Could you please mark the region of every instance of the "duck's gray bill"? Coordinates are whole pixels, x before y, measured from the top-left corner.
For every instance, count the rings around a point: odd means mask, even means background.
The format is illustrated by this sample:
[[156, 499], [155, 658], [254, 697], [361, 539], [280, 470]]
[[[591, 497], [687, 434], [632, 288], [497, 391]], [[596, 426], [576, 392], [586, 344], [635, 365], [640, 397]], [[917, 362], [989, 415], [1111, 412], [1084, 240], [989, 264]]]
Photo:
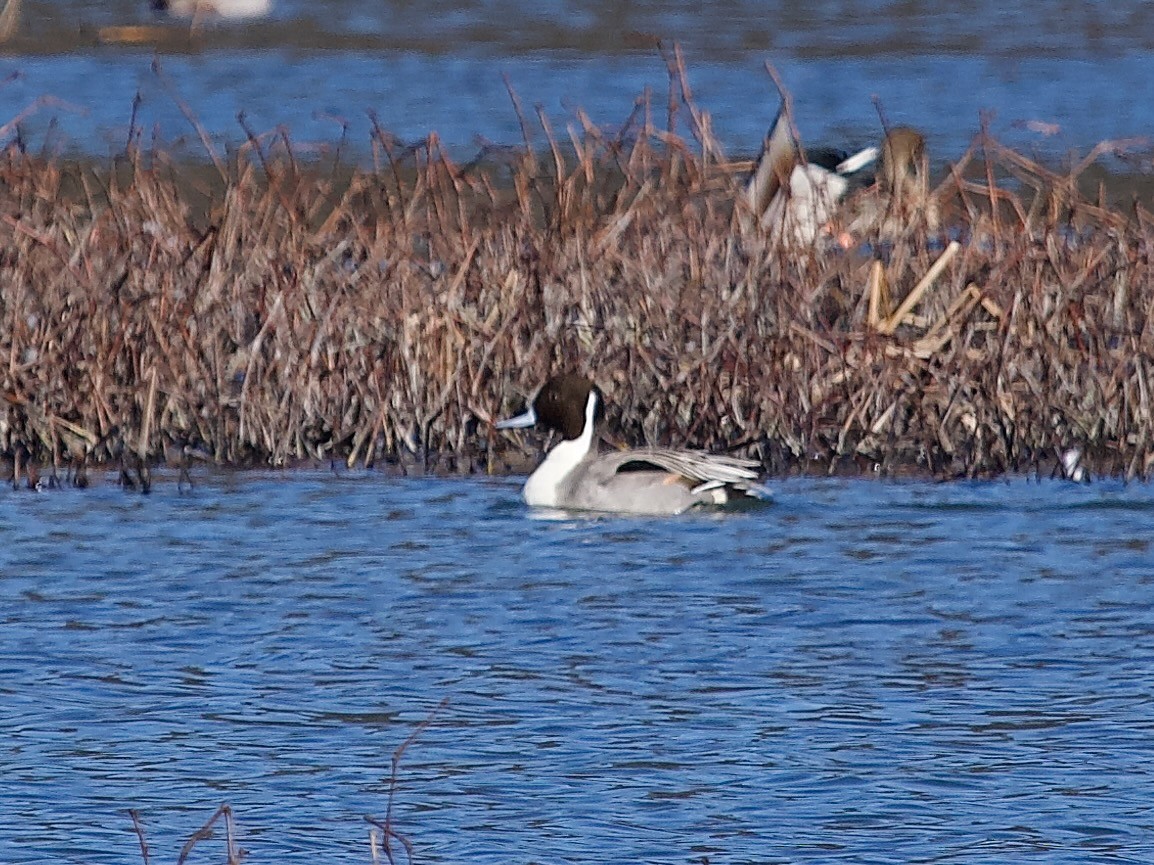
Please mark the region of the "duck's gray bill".
[[496, 422], [494, 426], [498, 429], [511, 429], [531, 427], [535, 424], [537, 419], [534, 408], [530, 407], [525, 413], [517, 416]]

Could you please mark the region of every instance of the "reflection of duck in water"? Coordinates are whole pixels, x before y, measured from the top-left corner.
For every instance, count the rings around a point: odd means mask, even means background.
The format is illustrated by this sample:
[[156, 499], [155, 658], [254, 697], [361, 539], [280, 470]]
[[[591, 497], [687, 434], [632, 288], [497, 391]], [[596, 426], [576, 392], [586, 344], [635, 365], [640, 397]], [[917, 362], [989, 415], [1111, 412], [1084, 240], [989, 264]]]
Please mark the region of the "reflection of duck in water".
[[801, 159], [801, 146], [794, 136], [787, 112], [783, 105], [763, 144], [762, 151], [746, 187], [747, 204], [776, 240], [788, 246], [803, 247], [811, 245], [829, 226], [838, 205], [850, 187], [850, 177], [877, 159], [878, 149], [871, 146], [850, 157], [837, 151], [813, 150], [806, 153], [807, 161]]
[[164, 12], [174, 17], [199, 19], [213, 17], [237, 20], [267, 16], [272, 10], [272, 0], [150, 0], [153, 10]]

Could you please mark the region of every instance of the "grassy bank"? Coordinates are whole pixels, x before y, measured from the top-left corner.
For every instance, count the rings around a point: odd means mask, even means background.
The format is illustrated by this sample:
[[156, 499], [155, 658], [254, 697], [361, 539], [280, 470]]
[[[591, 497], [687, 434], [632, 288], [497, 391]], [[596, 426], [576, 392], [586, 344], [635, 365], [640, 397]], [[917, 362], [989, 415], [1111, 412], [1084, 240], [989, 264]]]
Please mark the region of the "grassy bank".
[[[624, 130], [611, 136], [586, 121], [553, 131], [544, 118], [524, 118], [528, 147], [487, 153], [477, 164], [455, 164], [434, 137], [409, 148], [378, 132], [374, 168], [299, 163], [284, 137], [255, 138], [239, 152], [194, 166], [133, 146], [114, 164], [73, 163], [7, 148], [0, 165], [0, 451], [20, 478], [34, 465], [62, 476], [88, 463], [123, 463], [137, 473], [195, 452], [232, 466], [337, 459], [352, 465], [419, 461], [449, 471], [500, 471], [520, 453], [517, 439], [493, 433], [488, 420], [515, 408], [552, 370], [589, 372], [608, 395], [611, 425], [621, 440], [735, 450], [760, 458], [769, 472], [859, 470], [955, 477], [1029, 471], [1049, 474], [1061, 452], [1079, 447], [1097, 472], [1145, 478], [1153, 461], [1151, 215], [1123, 192], [1113, 200], [1085, 181], [1099, 151], [1062, 171], [1041, 166], [979, 134], [970, 149], [941, 163], [935, 193], [944, 229], [930, 231], [915, 218], [896, 238], [864, 237], [850, 252], [781, 250], [733, 204], [746, 166], [723, 161], [697, 113], [682, 104], [684, 140], [642, 106]], [[952, 238], [961, 244], [933, 279], [923, 281]]]

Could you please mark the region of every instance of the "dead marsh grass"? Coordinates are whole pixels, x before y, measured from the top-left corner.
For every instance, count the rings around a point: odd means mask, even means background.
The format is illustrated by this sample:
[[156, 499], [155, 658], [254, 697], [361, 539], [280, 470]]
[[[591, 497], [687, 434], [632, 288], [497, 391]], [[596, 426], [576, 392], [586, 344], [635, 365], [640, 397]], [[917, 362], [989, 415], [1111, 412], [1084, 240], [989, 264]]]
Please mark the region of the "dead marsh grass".
[[[80, 477], [88, 463], [118, 464], [147, 487], [147, 468], [162, 461], [182, 465], [194, 454], [237, 466], [337, 459], [348, 465], [419, 464], [448, 471], [502, 471], [520, 445], [489, 427], [557, 368], [588, 372], [611, 402], [610, 418], [622, 440], [740, 451], [761, 459], [769, 472], [857, 470], [968, 478], [1010, 472], [1053, 473], [1062, 452], [1078, 447], [1098, 473], [1147, 478], [1154, 460], [1151, 400], [1152, 218], [1142, 204], [1112, 205], [1080, 181], [1098, 157], [1122, 145], [1108, 142], [1071, 167], [1057, 171], [1004, 148], [983, 132], [940, 175], [934, 194], [945, 229], [931, 233], [915, 220], [894, 240], [867, 237], [851, 252], [777, 250], [734, 211], [743, 165], [726, 162], [674, 64], [669, 104], [659, 125], [645, 99], [620, 131], [610, 135], [582, 115], [560, 130], [544, 116], [522, 115], [527, 144], [462, 165], [447, 154], [435, 136], [406, 147], [378, 128], [370, 168], [301, 161], [284, 134], [255, 135], [235, 153], [195, 166], [134, 144], [112, 165], [38, 157], [10, 145], [0, 159], [0, 446], [18, 485], [43, 476]], [[940, 273], [918, 286], [944, 254]]]

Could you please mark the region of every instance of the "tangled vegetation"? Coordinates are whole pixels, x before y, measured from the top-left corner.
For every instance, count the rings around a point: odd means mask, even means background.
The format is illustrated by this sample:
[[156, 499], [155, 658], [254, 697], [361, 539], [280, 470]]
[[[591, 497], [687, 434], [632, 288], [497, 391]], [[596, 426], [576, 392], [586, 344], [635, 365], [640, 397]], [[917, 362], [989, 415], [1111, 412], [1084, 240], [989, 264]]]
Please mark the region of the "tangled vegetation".
[[502, 471], [522, 445], [490, 426], [558, 368], [589, 372], [607, 394], [612, 424], [622, 441], [738, 451], [759, 458], [769, 472], [863, 470], [949, 477], [1051, 471], [1073, 449], [1100, 473], [1146, 478], [1154, 461], [1151, 215], [1140, 203], [1110, 204], [1083, 181], [1089, 167], [1114, 145], [1107, 143], [1061, 172], [1038, 164], [981, 133], [940, 175], [932, 192], [940, 229], [912, 216], [893, 236], [865, 235], [848, 252], [824, 242], [802, 251], [775, 244], [744, 212], [739, 189], [750, 164], [725, 161], [675, 69], [668, 120], [656, 125], [645, 99], [625, 127], [610, 135], [582, 115], [559, 135], [544, 115], [523, 118], [525, 147], [487, 152], [469, 165], [452, 160], [435, 136], [406, 147], [378, 128], [370, 166], [298, 160], [286, 135], [253, 136], [233, 154], [196, 164], [133, 144], [113, 163], [44, 158], [10, 145], [0, 161], [0, 447], [18, 483], [44, 473], [82, 479], [84, 465], [112, 463], [142, 477], [160, 461], [180, 465], [194, 455], [237, 466], [331, 459], [355, 465], [418, 463], [448, 471]]

